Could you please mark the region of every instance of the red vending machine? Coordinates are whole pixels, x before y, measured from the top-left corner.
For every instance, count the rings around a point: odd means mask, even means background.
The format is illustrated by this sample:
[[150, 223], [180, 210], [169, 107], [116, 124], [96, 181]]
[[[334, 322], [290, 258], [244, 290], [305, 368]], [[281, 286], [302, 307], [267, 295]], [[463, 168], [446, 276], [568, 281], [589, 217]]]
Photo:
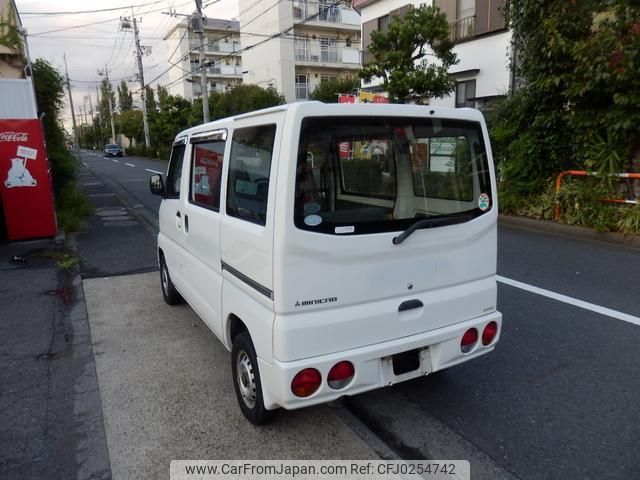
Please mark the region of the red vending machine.
[[0, 195], [8, 237], [10, 241], [56, 236], [57, 228], [50, 168], [44, 143], [41, 123], [38, 119], [16, 120], [0, 119]]

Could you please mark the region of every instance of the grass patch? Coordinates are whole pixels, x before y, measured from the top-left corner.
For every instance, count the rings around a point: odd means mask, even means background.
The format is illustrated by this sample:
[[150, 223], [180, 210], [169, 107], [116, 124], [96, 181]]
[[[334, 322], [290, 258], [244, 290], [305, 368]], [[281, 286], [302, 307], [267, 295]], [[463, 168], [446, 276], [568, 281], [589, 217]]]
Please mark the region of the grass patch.
[[93, 209], [87, 198], [73, 183], [69, 183], [60, 189], [56, 197], [56, 208], [58, 223], [59, 227], [67, 233], [71, 233], [86, 229], [87, 224], [86, 219], [93, 213]]

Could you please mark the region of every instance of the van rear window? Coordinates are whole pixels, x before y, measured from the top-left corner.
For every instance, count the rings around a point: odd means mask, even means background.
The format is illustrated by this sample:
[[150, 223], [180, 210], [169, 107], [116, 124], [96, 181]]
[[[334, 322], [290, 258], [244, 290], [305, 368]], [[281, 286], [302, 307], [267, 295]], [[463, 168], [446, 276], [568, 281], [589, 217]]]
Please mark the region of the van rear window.
[[487, 212], [493, 204], [487, 156], [480, 123], [448, 119], [385, 117], [308, 117], [302, 121], [297, 161], [294, 221], [298, 228], [325, 234], [345, 235], [403, 230], [419, 219], [451, 217], [447, 224], [465, 221]]

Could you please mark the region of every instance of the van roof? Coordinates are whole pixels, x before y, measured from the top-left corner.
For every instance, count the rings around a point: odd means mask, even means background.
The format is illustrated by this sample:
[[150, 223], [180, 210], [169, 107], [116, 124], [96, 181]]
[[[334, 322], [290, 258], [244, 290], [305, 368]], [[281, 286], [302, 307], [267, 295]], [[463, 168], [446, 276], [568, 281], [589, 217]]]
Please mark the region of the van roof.
[[482, 113], [477, 110], [469, 108], [456, 108], [426, 105], [388, 104], [375, 104], [371, 103], [361, 104], [346, 104], [332, 103], [328, 104], [317, 101], [304, 101], [267, 108], [217, 120], [182, 131], [176, 136], [176, 140], [197, 133], [209, 131], [224, 127], [238, 120], [280, 112], [284, 115], [290, 110], [304, 116], [401, 116], [410, 117], [419, 116], [477, 121], [483, 121]]

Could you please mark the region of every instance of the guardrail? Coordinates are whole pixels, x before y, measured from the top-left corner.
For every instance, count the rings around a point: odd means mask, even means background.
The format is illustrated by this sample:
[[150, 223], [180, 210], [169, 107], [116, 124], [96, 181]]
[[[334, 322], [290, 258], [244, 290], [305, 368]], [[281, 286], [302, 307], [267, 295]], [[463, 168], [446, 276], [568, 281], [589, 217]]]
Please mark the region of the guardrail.
[[[555, 186], [555, 203], [554, 220], [559, 220], [561, 215], [561, 208], [559, 195], [564, 177], [569, 176], [600, 176], [599, 172], [592, 172], [576, 170], [569, 170], [560, 173], [556, 179]], [[640, 179], [640, 173], [616, 173], [605, 175], [606, 176], [622, 178]], [[602, 199], [601, 201], [609, 203], [632, 204], [639, 204], [638, 200], [614, 199]]]

